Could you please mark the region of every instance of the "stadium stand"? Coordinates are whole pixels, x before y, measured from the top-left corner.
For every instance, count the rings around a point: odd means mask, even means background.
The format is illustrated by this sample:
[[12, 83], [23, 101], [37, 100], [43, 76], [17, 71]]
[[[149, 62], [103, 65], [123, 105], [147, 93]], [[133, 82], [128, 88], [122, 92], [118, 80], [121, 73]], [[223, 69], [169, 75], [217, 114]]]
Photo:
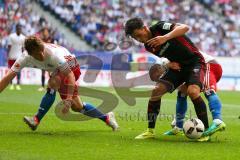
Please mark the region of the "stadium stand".
[[14, 32], [15, 26], [18, 23], [22, 25], [23, 34], [27, 35], [38, 34], [38, 33], [42, 28], [46, 27], [50, 29], [51, 36], [53, 37], [55, 43], [56, 43], [60, 44], [64, 46], [68, 46], [69, 45], [65, 39], [63, 34], [56, 29], [52, 28], [52, 27], [48, 21], [43, 17], [39, 16], [39, 14], [34, 12], [31, 7], [31, 3], [30, 3], [25, 0], [6, 0], [4, 1], [0, 1], [0, 57], [1, 61], [0, 62], [0, 66], [5, 65], [6, 61], [6, 50], [8, 43], [8, 35], [12, 32]]
[[[239, 51], [240, 37], [237, 25], [231, 21], [223, 18], [223, 15], [217, 14], [211, 9], [210, 5], [213, 3], [219, 3], [218, 7], [225, 15], [234, 12], [234, 13], [239, 12], [238, 8], [240, 3], [239, 0], [232, 3], [224, 3], [224, 5], [220, 5], [223, 0], [214, 1], [208, 0], [200, 0], [201, 3], [194, 1], [172, 0], [157, 0], [149, 1], [145, 0], [141, 1], [134, 0], [124, 1], [118, 1], [90, 0], [86, 1], [66, 0], [38, 0], [45, 9], [49, 10], [56, 15], [56, 17], [65, 22], [75, 33], [79, 35], [87, 42], [93, 46], [98, 50], [101, 50], [104, 42], [110, 37], [116, 36], [121, 31], [123, 22], [128, 18], [138, 16], [144, 18], [147, 22], [149, 24], [156, 20], [167, 20], [185, 23], [192, 26], [192, 30], [189, 34], [200, 49], [214, 56], [233, 56], [240, 55]], [[237, 15], [231, 17], [234, 20]], [[231, 0], [226, 0], [224, 1], [228, 2]]]
[[[103, 50], [103, 46], [104, 42], [109, 41], [111, 37], [116, 37], [122, 32], [123, 22], [130, 17], [138, 16], [143, 18], [150, 24], [157, 20], [167, 20], [185, 23], [191, 26], [192, 29], [189, 35], [199, 48], [209, 54], [216, 56], [239, 56], [240, 42], [240, 35], [239, 28], [240, 22], [233, 21], [239, 17], [240, 17], [239, 8], [240, 1], [222, 0], [200, 0], [196, 1], [170, 0], [157, 0], [149, 1], [145, 0], [139, 1], [135, 0], [123, 1], [86, 0], [83, 1], [71, 0], [37, 0], [39, 4], [66, 24], [69, 28], [97, 50]], [[30, 5], [25, 0], [21, 1], [17, 0], [7, 0], [3, 1], [0, 1], [1, 10], [0, 11], [0, 31], [1, 47], [5, 48], [7, 44], [7, 35], [13, 30], [16, 23], [19, 23], [25, 26], [23, 32], [27, 35], [35, 33], [42, 27], [46, 26], [51, 27], [44, 17], [41, 17], [32, 11]], [[55, 41], [67, 47], [67, 43], [64, 39], [64, 35], [60, 32], [54, 29], [50, 29]], [[145, 50], [141, 47], [137, 47], [134, 51], [141, 52]]]

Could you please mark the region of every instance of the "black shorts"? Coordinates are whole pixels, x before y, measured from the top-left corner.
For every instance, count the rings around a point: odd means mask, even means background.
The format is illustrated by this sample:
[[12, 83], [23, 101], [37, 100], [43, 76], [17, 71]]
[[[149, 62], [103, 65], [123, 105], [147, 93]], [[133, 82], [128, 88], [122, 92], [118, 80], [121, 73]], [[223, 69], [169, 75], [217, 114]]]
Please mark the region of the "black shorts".
[[199, 86], [201, 90], [203, 87], [204, 78], [206, 71], [206, 64], [196, 63], [198, 64], [195, 64], [193, 68], [189, 70], [186, 71], [190, 74], [189, 75], [185, 82], [186, 82], [187, 85], [192, 85], [194, 84]]
[[202, 90], [202, 84], [204, 80], [204, 76], [206, 71], [206, 67], [205, 64], [201, 64], [199, 63], [191, 67], [186, 67], [181, 69], [181, 71], [178, 71], [169, 69], [167, 73], [162, 77], [161, 77], [159, 81], [163, 83], [167, 86], [168, 90], [168, 92], [172, 93], [174, 90], [184, 83], [187, 85], [194, 85], [192, 84], [198, 85]]

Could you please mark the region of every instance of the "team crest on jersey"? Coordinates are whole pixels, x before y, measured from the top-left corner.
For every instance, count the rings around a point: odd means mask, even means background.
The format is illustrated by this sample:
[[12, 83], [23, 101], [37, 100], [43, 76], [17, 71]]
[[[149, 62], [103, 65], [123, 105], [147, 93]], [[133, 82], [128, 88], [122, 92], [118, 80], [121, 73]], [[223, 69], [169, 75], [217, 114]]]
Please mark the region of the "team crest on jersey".
[[162, 48], [158, 55], [161, 56], [162, 56], [165, 51], [167, 50], [170, 45], [168, 42], [162, 47]]
[[164, 23], [163, 25], [163, 29], [166, 30], [170, 30], [171, 29], [171, 25], [173, 24], [170, 23]]
[[17, 63], [13, 66], [18, 69], [20, 68], [20, 64], [18, 63]]

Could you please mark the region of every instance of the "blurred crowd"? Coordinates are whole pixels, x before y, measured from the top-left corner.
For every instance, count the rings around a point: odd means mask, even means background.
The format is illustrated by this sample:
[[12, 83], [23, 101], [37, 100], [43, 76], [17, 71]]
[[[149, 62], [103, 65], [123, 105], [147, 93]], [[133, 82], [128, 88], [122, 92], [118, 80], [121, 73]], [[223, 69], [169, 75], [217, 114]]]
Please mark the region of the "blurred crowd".
[[[182, 0], [140, 0], [142, 1], [134, 0], [37, 0], [44, 8], [50, 11], [89, 44], [98, 50], [103, 50], [104, 43], [108, 41], [118, 41], [116, 38], [123, 34], [123, 23], [128, 19], [132, 17], [142, 17], [149, 26], [158, 20], [163, 20], [188, 24], [192, 29], [188, 34], [201, 50], [209, 54], [216, 56], [240, 56], [240, 34], [239, 30], [240, 22], [236, 20], [240, 18], [240, 0], [197, 0], [199, 1], [190, 0], [186, 1]], [[0, 0], [0, 38], [1, 46], [4, 47], [7, 45], [7, 36], [14, 31], [16, 23], [20, 23], [23, 27], [23, 33], [26, 35], [34, 34], [47, 27], [54, 41], [59, 43], [65, 46], [69, 45], [61, 32], [56, 29], [53, 29], [50, 24], [45, 18], [40, 16], [32, 11], [31, 5], [24, 0]], [[137, 44], [131, 50], [135, 52], [143, 52], [145, 51], [142, 45]]]
[[240, 0], [199, 0], [199, 1], [214, 12], [215, 12], [220, 15], [221, 15], [227, 20], [235, 23], [238, 27], [240, 26], [240, 22], [239, 21], [235, 21], [239, 18], [240, 18]]
[[221, 27], [222, 32], [223, 36], [219, 37], [224, 40], [222, 44], [226, 53], [226, 54], [223, 55], [230, 56], [240, 55], [240, 21], [237, 20], [240, 18], [240, 0], [199, 0], [205, 7], [209, 8], [212, 12], [217, 14], [218, 16], [217, 18], [221, 19], [221, 24], [217, 25]]
[[[140, 0], [142, 1], [134, 0], [54, 0], [39, 0], [43, 7], [49, 10], [62, 20], [76, 33], [89, 44], [99, 50], [102, 50], [104, 42], [109, 41], [113, 41], [117, 36], [122, 34], [123, 24], [124, 21], [131, 17], [141, 17], [150, 25], [154, 23], [154, 21], [161, 20], [183, 23], [190, 25], [192, 29], [189, 35], [191, 38], [197, 45], [200, 49], [212, 55], [219, 56], [234, 56], [239, 55], [240, 45], [239, 22], [233, 21], [240, 16], [240, 12], [239, 8], [240, 4], [239, 0], [201, 0], [197, 1], [191, 0], [187, 1], [181, 0]], [[135, 47], [135, 51], [144, 51], [143, 48]]]
[[39, 35], [43, 34], [41, 32], [46, 30], [47, 29], [49, 33], [49, 38], [50, 36], [54, 43], [58, 43], [62, 45], [67, 46], [68, 44], [62, 33], [56, 29], [52, 28], [51, 24], [43, 17], [33, 11], [31, 3], [30, 3], [25, 0], [1, 0], [0, 3], [0, 48], [7, 48], [8, 42], [8, 35], [11, 33], [15, 32], [16, 25], [19, 24], [22, 26], [22, 31], [25, 36], [36, 34]]

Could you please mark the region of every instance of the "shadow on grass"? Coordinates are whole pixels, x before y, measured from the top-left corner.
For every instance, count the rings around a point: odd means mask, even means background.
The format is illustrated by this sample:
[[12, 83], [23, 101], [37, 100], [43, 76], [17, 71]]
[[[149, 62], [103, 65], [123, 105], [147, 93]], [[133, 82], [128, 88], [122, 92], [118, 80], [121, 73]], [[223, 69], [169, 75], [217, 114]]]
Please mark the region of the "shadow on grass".
[[0, 133], [0, 139], [5, 137], [5, 136], [9, 137], [14, 136], [12, 137], [26, 138], [24, 137], [33, 138], [40, 138], [38, 137], [47, 138], [59, 138], [63, 139], [74, 138], [82, 138], [91, 140], [94, 139], [101, 140], [105, 140], [117, 142], [124, 142], [132, 144], [143, 144], [141, 145], [148, 144], [154, 145], [157, 144], [182, 144], [186, 145], [197, 144], [205, 145], [223, 143], [227, 143], [231, 140], [221, 137], [223, 136], [213, 136], [209, 142], [197, 142], [199, 141], [189, 139], [184, 136], [167, 136], [159, 135], [152, 139], [138, 140], [134, 139], [135, 135], [135, 134], [118, 131], [117, 132], [113, 132], [110, 130], [99, 130], [95, 129], [97, 130], [72, 130], [68, 131], [64, 130], [40, 131], [8, 131]]
[[36, 138], [40, 136], [43, 137], [59, 137], [64, 138], [65, 136], [68, 137], [89, 137], [104, 136], [108, 135], [109, 136], [114, 135], [111, 130], [87, 130], [89, 131], [83, 130], [77, 130], [65, 131], [60, 130], [56, 131], [20, 131], [8, 131], [0, 133], [0, 137], [5, 136], [11, 137], [12, 136], [17, 137], [15, 136], [23, 137], [27, 136], [28, 137], [36, 137]]

